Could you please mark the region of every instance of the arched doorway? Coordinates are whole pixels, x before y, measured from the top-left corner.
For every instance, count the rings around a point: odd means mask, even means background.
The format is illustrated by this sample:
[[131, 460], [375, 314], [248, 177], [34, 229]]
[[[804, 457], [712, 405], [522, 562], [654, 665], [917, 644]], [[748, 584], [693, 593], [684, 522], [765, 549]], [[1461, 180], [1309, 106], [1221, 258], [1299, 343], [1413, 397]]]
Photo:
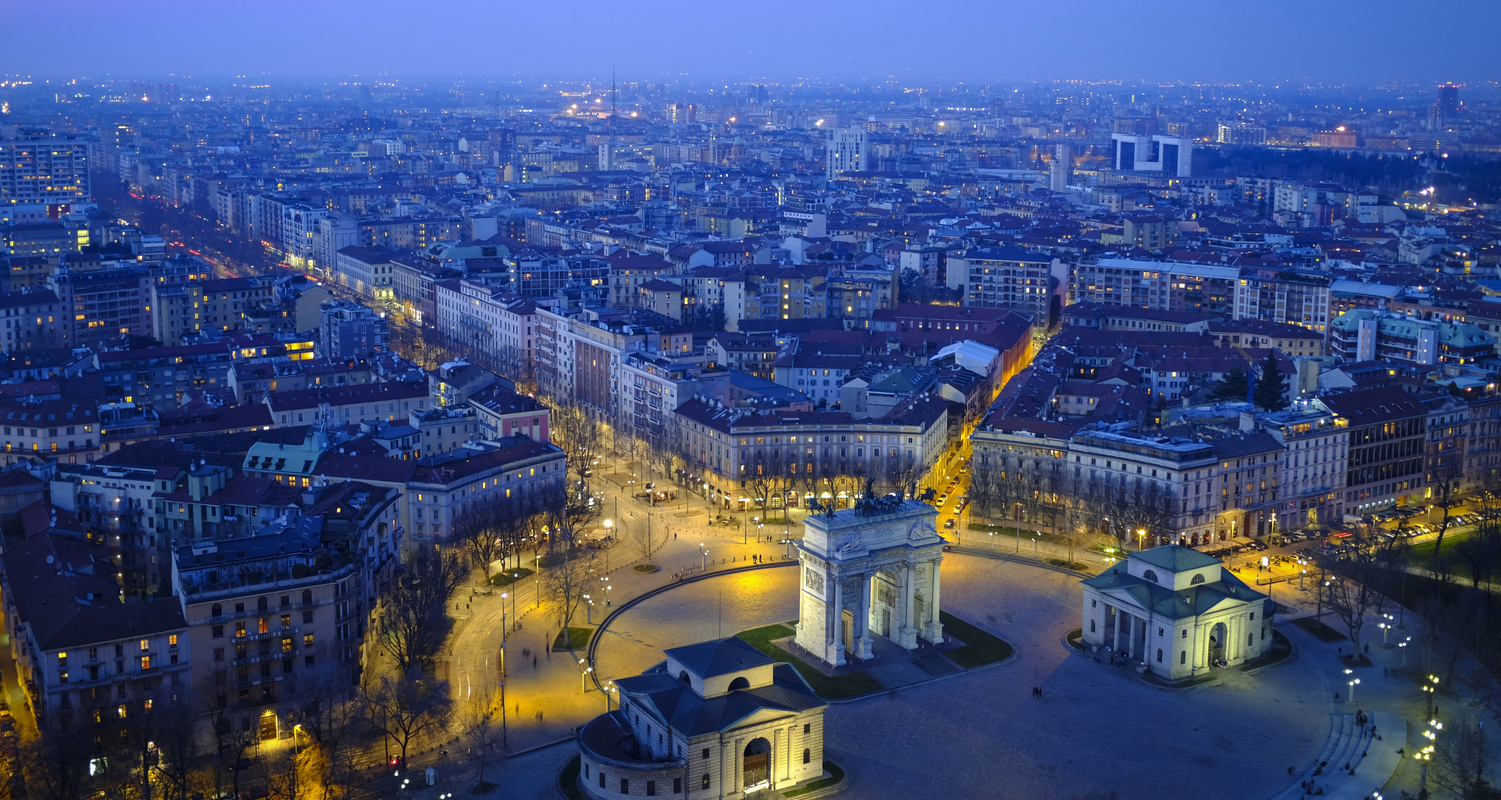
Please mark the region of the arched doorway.
[[770, 746], [768, 741], [764, 738], [756, 738], [746, 746], [743, 757], [743, 790], [748, 792], [764, 788], [769, 786], [769, 762]]
[[1228, 632], [1225, 623], [1217, 623], [1210, 629], [1209, 646], [1209, 667], [1223, 667], [1227, 660], [1227, 652], [1226, 648]]

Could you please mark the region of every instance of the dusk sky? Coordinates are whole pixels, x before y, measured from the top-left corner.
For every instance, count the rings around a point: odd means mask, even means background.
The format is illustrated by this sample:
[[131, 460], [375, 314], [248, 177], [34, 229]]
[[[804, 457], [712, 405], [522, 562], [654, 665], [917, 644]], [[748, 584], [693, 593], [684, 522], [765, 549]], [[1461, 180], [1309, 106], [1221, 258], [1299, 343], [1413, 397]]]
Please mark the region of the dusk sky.
[[930, 80], [1057, 79], [1373, 82], [1397, 79], [1477, 82], [1501, 78], [1493, 37], [1501, 25], [1501, 2], [1473, 0], [1416, 5], [1406, 0], [1374, 0], [1362, 4], [1207, 0], [1032, 2], [756, 2], [733, 4], [677, 0], [637, 3], [614, 0], [436, 0], [261, 0], [257, 2], [162, 0], [80, 0], [68, 3], [3, 1], [12, 35], [0, 53], [0, 73], [53, 77], [85, 74], [126, 76], [267, 74], [272, 76], [441, 75], [558, 79], [607, 75], [613, 62], [624, 80], [789, 78]]

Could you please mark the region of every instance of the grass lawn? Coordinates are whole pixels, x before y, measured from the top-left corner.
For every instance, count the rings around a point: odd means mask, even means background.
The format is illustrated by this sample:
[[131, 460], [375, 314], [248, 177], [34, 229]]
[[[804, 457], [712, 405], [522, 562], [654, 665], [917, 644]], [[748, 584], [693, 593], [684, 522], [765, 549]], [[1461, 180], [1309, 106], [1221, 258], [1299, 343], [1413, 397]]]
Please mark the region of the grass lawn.
[[829, 773], [829, 777], [816, 780], [803, 787], [784, 792], [783, 796], [790, 798], [806, 794], [836, 784], [844, 778], [844, 771], [832, 761], [825, 760], [823, 763], [824, 771]]
[[639, 574], [647, 574], [654, 573], [660, 570], [660, 567], [654, 564], [647, 564], [646, 563], [634, 565], [633, 570]]
[[502, 587], [510, 584], [520, 579], [533, 574], [533, 570], [522, 567], [518, 567], [502, 571], [502, 572], [491, 577], [490, 582], [492, 586]]
[[944, 652], [947, 657], [962, 667], [968, 669], [1004, 660], [1012, 654], [1013, 648], [1007, 642], [985, 631], [946, 612], [940, 611], [940, 619], [946, 632], [966, 643], [962, 646]]
[[594, 628], [584, 627], [570, 627], [565, 630], [559, 632], [553, 644], [553, 650], [569, 649], [574, 650], [582, 650], [587, 646], [595, 630]]
[[786, 637], [794, 633], [790, 627], [781, 623], [766, 626], [738, 633], [737, 636], [775, 660], [792, 664], [820, 697], [827, 699], [836, 699], [854, 697], [879, 691], [885, 688], [877, 679], [865, 673], [858, 672], [832, 676], [825, 675], [810, 665], [772, 644], [772, 640]]
[[1307, 631], [1324, 642], [1331, 642], [1347, 640], [1348, 636], [1311, 617], [1305, 617], [1293, 621], [1294, 624]]
[[1066, 640], [1068, 644], [1076, 649], [1083, 650], [1082, 637], [1082, 629], [1075, 629], [1066, 634]]

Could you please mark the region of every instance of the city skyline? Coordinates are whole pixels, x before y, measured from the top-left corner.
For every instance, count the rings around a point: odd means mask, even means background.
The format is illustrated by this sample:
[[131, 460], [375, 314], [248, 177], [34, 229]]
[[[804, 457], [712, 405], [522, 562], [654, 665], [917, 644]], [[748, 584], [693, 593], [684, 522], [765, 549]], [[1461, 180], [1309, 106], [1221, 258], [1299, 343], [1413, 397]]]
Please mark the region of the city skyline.
[[[735, 16], [717, 15], [681, 1], [656, 3], [649, 12], [583, 0], [560, 10], [551, 5], [448, 3], [424, 15], [385, 0], [367, 3], [219, 5], [206, 9], [170, 0], [125, 7], [87, 1], [65, 18], [44, 5], [18, 7], [9, 13], [16, 30], [33, 31], [0, 53], [0, 74], [55, 78], [79, 75], [227, 77], [249, 75], [276, 77], [383, 75], [580, 79], [607, 75], [613, 64], [634, 80], [788, 80], [869, 81], [1118, 80], [1341, 84], [1368, 85], [1394, 80], [1482, 84], [1495, 81], [1485, 33], [1501, 25], [1501, 7], [1478, 2], [1454, 3], [1417, 16], [1398, 3], [1382, 0], [1354, 15], [1337, 6], [1272, 4], [1270, 11], [1180, 2], [1159, 3], [1150, 14], [1133, 14], [1094, 0], [1057, 13], [1013, 3], [950, 8], [918, 15], [900, 3], [878, 2], [855, 7], [812, 7], [776, 1]], [[57, 59], [53, 43], [64, 39], [74, 47], [66, 59]]]

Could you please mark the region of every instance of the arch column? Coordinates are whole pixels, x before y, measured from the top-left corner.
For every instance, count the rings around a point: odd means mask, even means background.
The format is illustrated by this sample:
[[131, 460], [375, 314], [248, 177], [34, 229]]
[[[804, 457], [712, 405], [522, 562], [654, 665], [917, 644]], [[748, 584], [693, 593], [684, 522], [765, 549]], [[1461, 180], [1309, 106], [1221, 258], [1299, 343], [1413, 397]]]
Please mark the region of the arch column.
[[911, 650], [917, 647], [917, 630], [914, 618], [914, 604], [916, 567], [912, 562], [903, 563], [902, 579], [901, 616], [898, 634], [897, 643], [906, 649]]

